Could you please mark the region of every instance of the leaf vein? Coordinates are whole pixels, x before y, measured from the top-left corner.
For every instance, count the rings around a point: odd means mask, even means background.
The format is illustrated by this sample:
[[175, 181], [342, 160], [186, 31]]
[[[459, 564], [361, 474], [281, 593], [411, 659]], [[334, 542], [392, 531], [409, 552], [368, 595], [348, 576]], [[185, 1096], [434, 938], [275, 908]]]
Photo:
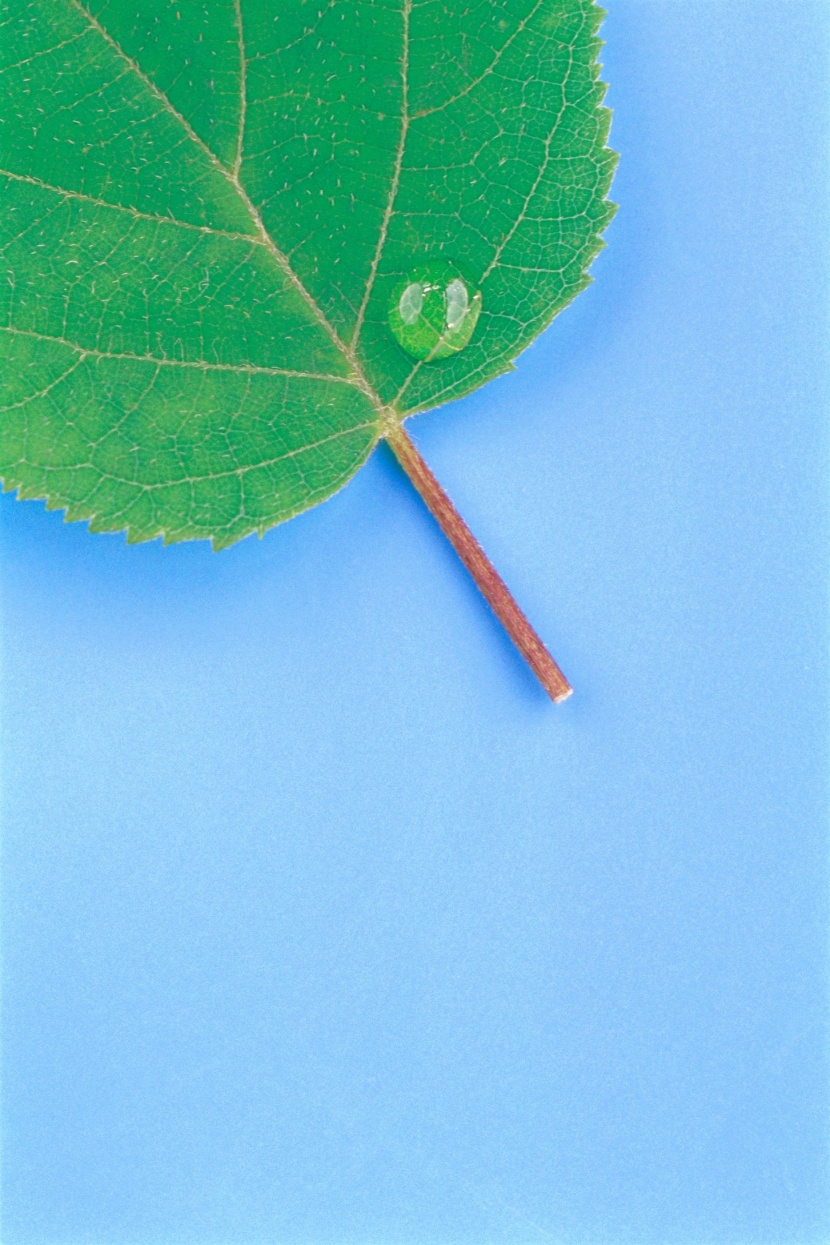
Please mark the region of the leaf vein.
[[487, 68], [475, 79], [470, 82], [465, 88], [441, 103], [431, 108], [420, 110], [412, 115], [412, 120], [418, 120], [434, 114], [447, 108], [470, 93], [486, 78], [492, 73], [505, 53], [518, 36], [522, 33], [546, 0], [536, 0], [534, 6], [525, 18], [521, 20], [512, 34], [508, 37]]
[[242, 162], [247, 103], [246, 68], [247, 70], [245, 42], [241, 6], [241, 0], [234, 0], [235, 16], [238, 34], [240, 86], [240, 100], [236, 152], [233, 168], [233, 176], [238, 180]]
[[244, 241], [250, 245], [264, 246], [262, 240], [247, 234], [217, 229], [211, 226], [202, 226], [179, 220], [174, 217], [143, 212], [129, 206], [104, 200], [82, 192], [68, 189], [54, 185], [34, 176], [20, 174], [4, 169], [0, 169], [0, 175], [14, 181], [32, 185], [59, 195], [64, 199], [82, 201], [111, 211], [126, 213], [135, 219], [173, 226], [214, 236]]
[[376, 420], [369, 420], [337, 431], [315, 441], [285, 452], [268, 459], [218, 472], [208, 472], [199, 476], [188, 475], [176, 480], [169, 480], [150, 483], [144, 483], [97, 468], [93, 462], [86, 464], [93, 469], [101, 472], [102, 478], [136, 487], [142, 492], [150, 492], [183, 484], [207, 480], [218, 480], [236, 476], [241, 478], [248, 473], [273, 466], [290, 459], [304, 454], [359, 431], [377, 427]]
[[160, 367], [174, 367], [205, 371], [224, 371], [242, 374], [253, 374], [272, 375], [329, 382], [335, 382], [353, 387], [358, 387], [352, 378], [321, 373], [248, 364], [235, 364], [194, 360], [180, 360], [146, 354], [107, 351], [96, 348], [82, 346], [63, 337], [45, 334], [36, 331], [9, 326], [0, 326], [0, 331], [16, 336], [27, 337], [67, 347], [86, 357], [153, 363]]
[[401, 125], [390, 187], [379, 235], [362, 301], [359, 309], [350, 348], [355, 351], [359, 339], [367, 307], [372, 291], [385, 244], [389, 226], [398, 192], [409, 124], [408, 101], [409, 23], [412, 5], [412, 0], [404, 0], [402, 12], [403, 25], [401, 67]]

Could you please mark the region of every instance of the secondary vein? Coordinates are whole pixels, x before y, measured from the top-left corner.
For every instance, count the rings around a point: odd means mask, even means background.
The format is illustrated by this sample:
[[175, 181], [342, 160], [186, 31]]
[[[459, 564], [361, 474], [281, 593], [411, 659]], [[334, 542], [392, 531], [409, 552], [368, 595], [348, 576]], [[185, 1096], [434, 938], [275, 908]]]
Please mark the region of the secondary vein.
[[85, 358], [87, 357], [152, 363], [159, 367], [173, 367], [206, 371], [224, 371], [245, 374], [260, 374], [338, 383], [356, 387], [354, 378], [284, 368], [260, 366], [249, 364], [235, 364], [194, 360], [180, 360], [122, 351], [112, 352], [84, 346], [57, 335], [50, 335], [11, 326], [0, 326], [0, 331], [16, 336], [26, 337], [61, 345], [73, 350]]
[[504, 54], [533, 18], [545, 0], [536, 0], [534, 6], [525, 18], [521, 20], [511, 35], [507, 38], [486, 69], [463, 89], [434, 107], [420, 110], [413, 115], [412, 120], [418, 120], [443, 110], [468, 94], [493, 72]]
[[401, 68], [401, 125], [391, 183], [378, 240], [350, 345], [352, 352], [356, 349], [368, 304], [382, 255], [398, 191], [407, 135], [410, 121], [408, 107], [409, 23], [412, 4], [410, 0], [404, 0], [402, 15], [403, 26]]
[[217, 472], [208, 472], [199, 476], [185, 476], [175, 479], [152, 482], [141, 482], [101, 470], [102, 477], [118, 483], [133, 485], [145, 493], [172, 487], [183, 483], [228, 478], [234, 476], [240, 477], [252, 472], [273, 466], [284, 461], [310, 452], [332, 442], [376, 426], [373, 420], [335, 431], [316, 441], [288, 450], [269, 459]]
[[242, 160], [247, 102], [246, 79], [246, 70], [247, 64], [241, 6], [241, 0], [234, 0], [236, 21], [238, 33], [240, 72], [240, 102], [236, 154], [233, 169], [233, 176], [238, 180]]
[[32, 185], [59, 195], [64, 198], [88, 203], [111, 211], [124, 213], [136, 219], [161, 224], [174, 226], [208, 235], [244, 241], [249, 245], [264, 246], [262, 239], [249, 234], [217, 229], [212, 226], [202, 226], [180, 220], [174, 217], [143, 212], [129, 206], [111, 202], [77, 191], [54, 185], [34, 176], [15, 173], [9, 170], [0, 169], [0, 175], [14, 181]]

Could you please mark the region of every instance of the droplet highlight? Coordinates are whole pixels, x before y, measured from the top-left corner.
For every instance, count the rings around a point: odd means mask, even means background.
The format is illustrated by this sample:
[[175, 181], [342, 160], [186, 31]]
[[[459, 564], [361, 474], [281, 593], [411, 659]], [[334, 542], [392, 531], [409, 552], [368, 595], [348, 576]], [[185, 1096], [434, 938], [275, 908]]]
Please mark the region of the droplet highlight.
[[424, 289], [420, 283], [409, 283], [399, 298], [398, 308], [402, 319], [407, 326], [411, 326], [416, 322], [422, 310], [424, 298]]
[[416, 268], [395, 286], [389, 306], [389, 326], [397, 342], [412, 357], [427, 362], [445, 358], [463, 349], [471, 339], [481, 310], [482, 296], [471, 281], [452, 263], [445, 261], [434, 261]]

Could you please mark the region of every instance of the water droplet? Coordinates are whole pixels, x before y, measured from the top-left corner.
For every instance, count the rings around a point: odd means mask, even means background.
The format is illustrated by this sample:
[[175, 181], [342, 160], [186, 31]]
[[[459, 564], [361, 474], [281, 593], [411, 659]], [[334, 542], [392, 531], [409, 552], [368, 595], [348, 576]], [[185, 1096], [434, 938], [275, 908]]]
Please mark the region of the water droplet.
[[481, 293], [455, 265], [446, 261], [435, 261], [416, 268], [395, 286], [390, 302], [389, 324], [394, 337], [406, 352], [419, 360], [430, 361], [445, 358], [463, 349], [470, 341], [480, 313], [482, 301]]

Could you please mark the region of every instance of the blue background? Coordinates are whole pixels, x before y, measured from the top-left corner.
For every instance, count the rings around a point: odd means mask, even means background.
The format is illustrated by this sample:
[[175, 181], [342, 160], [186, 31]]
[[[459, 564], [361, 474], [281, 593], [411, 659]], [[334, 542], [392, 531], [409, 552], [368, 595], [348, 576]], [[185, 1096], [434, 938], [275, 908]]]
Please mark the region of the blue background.
[[613, 196], [621, 204], [589, 289], [521, 360], [517, 372], [411, 426], [419, 444], [577, 688], [570, 702], [554, 708], [521, 665], [385, 449], [334, 500], [270, 533], [215, 556], [206, 545], [126, 547], [123, 538], [95, 536], [34, 504], [3, 498], [3, 1245], [341, 1245], [797, 1243], [828, 1240], [827, 879], [828, 179], [830, 4], [609, 0], [604, 59], [620, 165]]

